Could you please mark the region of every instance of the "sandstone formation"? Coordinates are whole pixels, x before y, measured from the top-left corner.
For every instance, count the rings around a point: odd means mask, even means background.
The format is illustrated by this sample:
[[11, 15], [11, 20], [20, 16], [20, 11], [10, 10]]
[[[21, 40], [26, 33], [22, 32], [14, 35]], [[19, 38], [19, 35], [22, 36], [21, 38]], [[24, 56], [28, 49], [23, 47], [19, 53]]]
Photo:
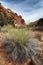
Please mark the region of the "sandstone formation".
[[19, 26], [17, 27], [25, 25], [25, 20], [21, 17], [23, 16], [16, 14], [18, 13], [15, 13], [9, 9], [4, 8], [0, 2], [0, 15], [1, 19], [0, 20], [6, 22], [4, 23], [11, 21], [13, 21], [14, 26]]

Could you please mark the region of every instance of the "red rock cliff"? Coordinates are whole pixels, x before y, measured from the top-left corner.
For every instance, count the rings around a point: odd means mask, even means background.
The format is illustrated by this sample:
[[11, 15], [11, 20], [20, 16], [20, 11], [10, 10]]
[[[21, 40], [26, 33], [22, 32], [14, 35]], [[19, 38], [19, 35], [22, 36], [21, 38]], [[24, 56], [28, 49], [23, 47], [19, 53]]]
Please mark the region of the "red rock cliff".
[[25, 25], [25, 20], [21, 17], [23, 16], [16, 14], [18, 13], [15, 13], [9, 9], [4, 8], [0, 2], [0, 12], [4, 17], [5, 13], [8, 17], [11, 17], [14, 21], [15, 26], [18, 25]]

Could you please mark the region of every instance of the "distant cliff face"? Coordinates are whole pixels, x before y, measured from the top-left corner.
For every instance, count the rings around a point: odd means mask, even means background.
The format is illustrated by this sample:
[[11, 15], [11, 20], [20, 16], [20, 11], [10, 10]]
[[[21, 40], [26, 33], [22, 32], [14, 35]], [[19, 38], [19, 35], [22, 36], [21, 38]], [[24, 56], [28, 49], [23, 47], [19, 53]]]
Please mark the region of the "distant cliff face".
[[40, 18], [40, 19], [36, 21], [31, 24], [32, 25], [34, 30], [38, 30], [43, 31], [43, 18]]
[[[23, 16], [16, 14], [18, 13], [15, 13], [9, 9], [4, 8], [0, 2], [0, 21], [4, 21], [5, 25], [7, 21], [9, 24], [9, 22], [12, 23], [9, 21], [13, 21], [14, 26], [20, 26], [25, 25], [25, 20], [21, 17]], [[1, 25], [3, 22], [0, 23]]]
[[43, 18], [41, 18], [37, 21], [36, 21], [38, 26], [43, 26]]

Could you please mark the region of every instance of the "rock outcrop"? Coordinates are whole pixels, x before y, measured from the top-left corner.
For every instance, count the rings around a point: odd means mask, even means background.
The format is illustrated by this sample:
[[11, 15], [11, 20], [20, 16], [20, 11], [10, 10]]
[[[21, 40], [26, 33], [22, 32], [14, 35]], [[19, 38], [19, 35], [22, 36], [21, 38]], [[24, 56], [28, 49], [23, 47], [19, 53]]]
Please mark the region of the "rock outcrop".
[[2, 21], [0, 24], [0, 26], [2, 22], [3, 24], [3, 20], [5, 25], [7, 23], [5, 22], [11, 23], [13, 23], [9, 21], [13, 21], [14, 26], [19, 26], [17, 27], [25, 25], [25, 20], [21, 17], [23, 16], [16, 14], [18, 13], [15, 13], [9, 9], [4, 8], [0, 2], [0, 21]]
[[40, 19], [34, 22], [30, 23], [30, 26], [34, 29], [32, 30], [36, 30], [43, 31], [43, 18], [40, 18]]

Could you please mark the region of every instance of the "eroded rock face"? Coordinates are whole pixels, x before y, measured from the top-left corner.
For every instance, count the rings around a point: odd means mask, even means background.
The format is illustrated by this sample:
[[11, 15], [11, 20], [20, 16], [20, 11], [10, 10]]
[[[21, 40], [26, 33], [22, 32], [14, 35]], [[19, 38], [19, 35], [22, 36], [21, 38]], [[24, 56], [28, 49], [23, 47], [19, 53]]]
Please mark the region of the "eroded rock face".
[[[2, 20], [1, 21], [3, 22], [3, 20], [6, 25], [5, 21], [6, 22], [14, 21], [13, 22], [14, 26], [16, 27], [15, 23], [16, 24], [17, 24], [21, 26], [21, 25], [25, 25], [25, 20], [21, 17], [23, 16], [16, 14], [18, 13], [15, 13], [9, 9], [4, 8], [0, 2], [0, 15], [2, 16], [0, 16]], [[11, 20], [10, 21], [10, 19], [11, 19]], [[5, 24], [3, 24], [3, 25], [4, 25]]]
[[[8, 16], [10, 15], [11, 19], [12, 17], [14, 21], [14, 24], [21, 25], [19, 26], [24, 25], [25, 25], [25, 21], [22, 17], [22, 16], [17, 14], [17, 13], [10, 12], [9, 11]], [[15, 27], [19, 27], [17, 26], [15, 25]]]

